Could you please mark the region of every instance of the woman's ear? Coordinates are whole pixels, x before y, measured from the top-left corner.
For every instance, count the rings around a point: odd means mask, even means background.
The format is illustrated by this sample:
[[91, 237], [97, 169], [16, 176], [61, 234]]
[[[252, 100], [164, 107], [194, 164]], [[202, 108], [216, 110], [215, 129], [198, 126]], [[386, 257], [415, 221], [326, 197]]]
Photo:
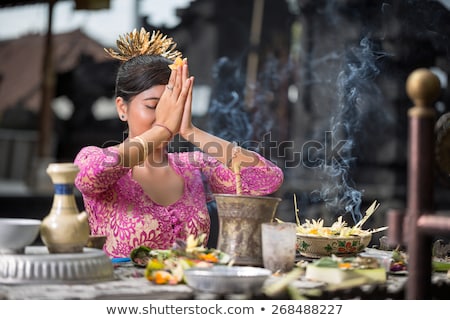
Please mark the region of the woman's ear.
[[116, 107], [120, 120], [125, 121], [127, 121], [127, 104], [122, 97], [118, 97], [115, 99], [116, 105]]

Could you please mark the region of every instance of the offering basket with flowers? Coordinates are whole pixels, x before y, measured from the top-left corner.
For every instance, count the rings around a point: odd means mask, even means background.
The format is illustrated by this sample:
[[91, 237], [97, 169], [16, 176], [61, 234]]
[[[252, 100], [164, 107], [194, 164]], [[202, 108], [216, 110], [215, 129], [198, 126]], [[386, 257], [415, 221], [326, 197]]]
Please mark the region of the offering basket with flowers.
[[354, 226], [348, 226], [341, 216], [330, 226], [324, 226], [324, 220], [320, 218], [317, 220], [313, 219], [311, 220], [307, 219], [301, 225], [298, 215], [298, 211], [294, 195], [295, 207], [297, 223], [297, 249], [298, 253], [304, 256], [312, 258], [319, 258], [332, 255], [341, 256], [353, 256], [364, 250], [369, 244], [372, 238], [372, 233], [383, 231], [386, 227], [370, 230], [363, 230], [362, 226], [379, 207], [379, 203], [376, 201], [368, 208], [364, 217]]

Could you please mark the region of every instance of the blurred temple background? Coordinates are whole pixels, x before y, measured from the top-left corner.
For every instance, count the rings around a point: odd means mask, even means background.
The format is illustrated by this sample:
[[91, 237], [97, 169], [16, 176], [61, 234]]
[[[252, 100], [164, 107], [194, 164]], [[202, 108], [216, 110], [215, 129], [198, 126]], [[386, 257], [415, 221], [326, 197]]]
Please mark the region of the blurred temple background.
[[[86, 145], [105, 145], [123, 140], [125, 128], [116, 115], [113, 101], [115, 74], [118, 64], [104, 53], [103, 47], [114, 47], [117, 36], [135, 28], [158, 29], [174, 38], [184, 56], [188, 57], [191, 71], [196, 77], [194, 96], [194, 121], [198, 126], [259, 152], [284, 169], [286, 181], [276, 195], [284, 199], [277, 212], [280, 219], [294, 221], [293, 195], [297, 198], [301, 219], [321, 217], [330, 222], [342, 213], [350, 220], [356, 220], [375, 199], [381, 202], [380, 210], [369, 222], [374, 228], [386, 225], [386, 210], [405, 207], [407, 175], [407, 110], [412, 106], [405, 90], [406, 77], [414, 70], [421, 67], [430, 68], [441, 80], [442, 94], [435, 106], [440, 117], [447, 113], [450, 105], [447, 85], [450, 68], [450, 1], [398, 0], [186, 0], [182, 1], [122, 0], [49, 0], [45, 1], [0, 1], [0, 10], [15, 14], [19, 9], [38, 10], [42, 27], [7, 38], [3, 33], [0, 46], [0, 215], [45, 217], [50, 209], [53, 191], [45, 171], [49, 162], [72, 161], [79, 149]], [[436, 172], [436, 209], [450, 206], [448, 172]], [[172, 4], [175, 23], [157, 17], [163, 11], [161, 3]], [[170, 146], [174, 150], [191, 147], [177, 137]], [[96, 14], [104, 18], [98, 27], [88, 23]], [[66, 23], [72, 22], [72, 26], [65, 26], [57, 19], [67, 15]], [[0, 19], [0, 30], [9, 22]], [[127, 3], [127, 11], [117, 9]], [[86, 18], [76, 20], [82, 12]]]

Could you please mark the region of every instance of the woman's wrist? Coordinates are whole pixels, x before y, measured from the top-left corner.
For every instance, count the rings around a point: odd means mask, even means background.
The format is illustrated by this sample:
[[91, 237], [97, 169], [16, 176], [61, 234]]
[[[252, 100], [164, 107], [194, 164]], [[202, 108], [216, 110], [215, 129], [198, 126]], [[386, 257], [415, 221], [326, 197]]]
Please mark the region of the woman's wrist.
[[172, 130], [170, 128], [163, 124], [159, 123], [155, 123], [151, 126], [154, 128], [156, 127], [164, 129], [164, 130], [168, 135], [168, 140], [171, 140], [173, 138], [174, 134]]
[[149, 151], [149, 145], [145, 139], [141, 136], [136, 136], [126, 140], [118, 146], [118, 149], [120, 157], [118, 165], [129, 168], [141, 163], [145, 160], [148, 155]]
[[[145, 160], [148, 155], [149, 151], [148, 142], [141, 137], [139, 136], [137, 136], [130, 140], [135, 140], [139, 142], [143, 149], [143, 160]], [[141, 159], [141, 157], [138, 158]]]
[[197, 127], [193, 126], [187, 130], [182, 131], [180, 134], [181, 135], [183, 139], [192, 143], [196, 142], [195, 141], [195, 132], [196, 128]]

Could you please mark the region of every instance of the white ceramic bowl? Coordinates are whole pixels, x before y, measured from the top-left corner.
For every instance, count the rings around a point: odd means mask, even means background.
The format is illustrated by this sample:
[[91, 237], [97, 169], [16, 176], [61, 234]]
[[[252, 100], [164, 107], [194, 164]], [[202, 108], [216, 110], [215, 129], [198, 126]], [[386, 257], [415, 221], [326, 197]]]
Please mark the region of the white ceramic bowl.
[[184, 270], [185, 280], [188, 285], [194, 289], [204, 292], [219, 294], [236, 294], [241, 293], [256, 294], [260, 293], [264, 283], [272, 273], [270, 270], [258, 267], [244, 266], [222, 266], [219, 265], [211, 267], [196, 267]]
[[36, 239], [40, 231], [41, 220], [35, 219], [11, 218], [0, 218], [0, 254], [15, 254], [24, 252], [25, 247], [32, 244]]

